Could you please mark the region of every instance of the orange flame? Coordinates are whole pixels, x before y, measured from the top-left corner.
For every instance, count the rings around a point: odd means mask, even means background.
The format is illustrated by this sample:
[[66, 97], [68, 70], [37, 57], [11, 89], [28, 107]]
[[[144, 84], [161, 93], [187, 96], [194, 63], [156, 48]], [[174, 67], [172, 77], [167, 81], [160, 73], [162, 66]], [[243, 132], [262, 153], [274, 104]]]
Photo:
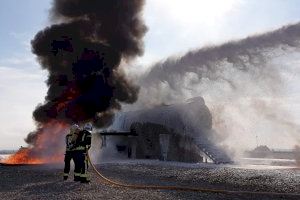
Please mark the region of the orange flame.
[[9, 164], [32, 164], [55, 163], [63, 162], [65, 143], [64, 137], [67, 131], [68, 125], [64, 123], [55, 121], [51, 121], [46, 124], [44, 124], [42, 128], [36, 133], [36, 140], [33, 147], [24, 148], [20, 148], [18, 152], [4, 160], [4, 163]]
[[4, 160], [4, 163], [9, 164], [40, 164], [44, 163], [42, 159], [34, 158], [32, 158], [28, 155], [30, 155], [30, 149], [28, 148], [20, 148], [18, 152]]

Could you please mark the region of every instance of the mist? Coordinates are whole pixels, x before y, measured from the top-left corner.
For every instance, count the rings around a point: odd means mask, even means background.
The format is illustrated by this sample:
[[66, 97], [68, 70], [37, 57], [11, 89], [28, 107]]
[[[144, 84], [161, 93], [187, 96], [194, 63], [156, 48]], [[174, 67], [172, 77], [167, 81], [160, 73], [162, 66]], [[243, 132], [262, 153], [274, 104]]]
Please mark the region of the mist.
[[156, 63], [138, 80], [138, 85], [141, 85], [138, 102], [129, 108], [133, 109], [180, 102], [193, 97], [202, 96], [212, 115], [213, 121], [213, 128], [217, 133], [216, 142], [220, 145], [237, 154], [247, 149], [256, 147], [258, 145], [267, 145], [271, 148], [287, 148], [292, 149], [295, 145], [300, 143], [299, 126], [297, 119], [297, 113], [300, 109], [299, 104], [295, 103], [299, 99], [295, 85], [300, 82], [297, 77], [300, 71], [298, 67], [299, 63], [300, 31], [300, 23], [285, 26], [279, 29], [268, 32], [247, 37], [241, 40], [229, 41], [219, 45], [206, 46], [199, 49], [190, 51], [183, 55], [171, 57]]

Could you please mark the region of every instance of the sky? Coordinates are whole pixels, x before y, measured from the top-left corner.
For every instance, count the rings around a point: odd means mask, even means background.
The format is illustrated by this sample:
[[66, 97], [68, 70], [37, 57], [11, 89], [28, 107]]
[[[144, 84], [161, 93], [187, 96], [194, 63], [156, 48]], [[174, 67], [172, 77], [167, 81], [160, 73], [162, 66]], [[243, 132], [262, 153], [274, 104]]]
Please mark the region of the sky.
[[[190, 50], [213, 44], [220, 44], [229, 40], [244, 38], [250, 35], [261, 33], [278, 28], [284, 25], [300, 21], [300, 0], [294, 0], [181, 0], [147, 0], [143, 13], [145, 22], [149, 29], [144, 39], [145, 45], [145, 53], [142, 57], [138, 58], [133, 66], [134, 70], [147, 70], [152, 63], [166, 58], [173, 55], [181, 55]], [[0, 149], [16, 149], [25, 144], [24, 139], [28, 133], [34, 129], [34, 122], [32, 118], [32, 112], [38, 103], [42, 103], [47, 90], [45, 83], [48, 74], [40, 68], [31, 50], [30, 41], [38, 31], [50, 24], [48, 20], [48, 11], [51, 6], [51, 0], [28, 0], [24, 1], [16, 0], [1, 0], [0, 15], [0, 109]], [[300, 89], [296, 86], [296, 90]]]

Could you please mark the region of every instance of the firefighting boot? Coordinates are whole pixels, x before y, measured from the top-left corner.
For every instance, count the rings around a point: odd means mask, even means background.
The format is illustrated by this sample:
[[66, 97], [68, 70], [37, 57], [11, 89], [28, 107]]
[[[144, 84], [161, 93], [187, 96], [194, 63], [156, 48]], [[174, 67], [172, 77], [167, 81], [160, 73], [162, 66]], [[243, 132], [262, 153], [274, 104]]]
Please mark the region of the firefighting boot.
[[76, 173], [74, 175], [74, 181], [81, 181], [81, 179], [80, 174]]
[[81, 181], [79, 182], [84, 183], [90, 183], [90, 180], [85, 177], [81, 177]]
[[80, 183], [90, 183], [90, 180], [81, 180]]
[[75, 176], [74, 174], [74, 181], [81, 181], [81, 177], [79, 176]]

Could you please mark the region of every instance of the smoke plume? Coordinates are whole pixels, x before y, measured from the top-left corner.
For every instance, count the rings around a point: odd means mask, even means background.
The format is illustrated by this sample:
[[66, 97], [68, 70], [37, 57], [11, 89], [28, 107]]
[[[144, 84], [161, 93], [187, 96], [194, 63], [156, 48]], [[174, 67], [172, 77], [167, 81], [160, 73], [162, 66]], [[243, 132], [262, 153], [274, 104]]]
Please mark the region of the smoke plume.
[[[285, 143], [290, 138], [297, 138], [291, 140], [299, 141], [299, 135], [297, 132], [299, 126], [294, 120], [293, 116], [286, 111], [283, 105], [288, 105], [288, 94], [287, 84], [291, 76], [299, 73], [290, 63], [299, 57], [300, 37], [300, 23], [289, 25], [273, 31], [262, 34], [251, 36], [241, 40], [230, 41], [220, 45], [210, 46], [204, 47], [200, 49], [191, 51], [180, 57], [173, 57], [157, 63], [138, 81], [141, 86], [141, 90], [139, 96], [139, 100], [136, 105], [153, 105], [176, 102], [197, 96], [203, 96], [212, 113], [213, 119], [213, 127], [218, 133], [226, 145], [230, 148], [235, 148], [239, 147], [246, 148], [255, 142], [255, 134], [262, 135], [280, 134], [288, 138], [283, 142], [273, 140], [273, 146]], [[252, 137], [253, 141], [249, 142]], [[263, 109], [260, 108], [264, 105]]]
[[45, 123], [53, 119], [69, 123], [76, 122], [93, 121], [100, 126], [109, 122], [114, 110], [120, 109], [120, 102], [128, 103], [132, 103], [136, 101], [138, 92], [138, 88], [130, 83], [118, 68], [122, 60], [128, 61], [138, 55], [142, 55], [143, 51], [143, 45], [140, 39], [145, 35], [146, 28], [141, 19], [140, 20], [141, 11], [144, 1], [137, 0], [131, 1], [105, 0], [93, 0], [89, 1], [81, 0], [55, 0], [51, 12], [52, 19], [61, 23], [52, 25], [39, 32], [32, 41], [32, 45], [33, 53], [37, 55], [42, 67], [48, 70], [49, 74], [47, 84], [49, 88], [44, 104], [38, 106], [33, 114], [35, 120], [41, 123]]
[[[121, 103], [132, 103], [136, 101], [139, 89], [129, 81], [119, 67], [121, 62], [127, 65], [134, 58], [143, 54], [143, 44], [142, 39], [147, 29], [141, 17], [144, 0], [132, 0], [128, 1], [112, 0], [54, 0], [53, 5], [50, 11], [50, 15], [53, 25], [49, 26], [37, 33], [32, 42], [32, 51], [36, 56], [42, 67], [48, 71], [48, 78], [46, 82], [48, 87], [48, 91], [44, 103], [37, 106], [33, 113], [34, 120], [37, 122], [37, 130], [29, 134], [25, 141], [31, 146], [41, 151], [39, 141], [46, 140], [41, 138], [52, 137], [51, 132], [55, 131], [55, 127], [60, 126], [67, 126], [71, 123], [83, 123], [89, 121], [93, 122], [98, 127], [107, 125], [110, 123], [115, 111], [121, 108]], [[47, 143], [43, 142], [44, 148], [47, 149]], [[54, 150], [59, 148], [51, 146]], [[61, 141], [61, 136], [56, 138]], [[48, 131], [51, 126], [53, 130]], [[66, 131], [64, 128], [60, 131]]]

